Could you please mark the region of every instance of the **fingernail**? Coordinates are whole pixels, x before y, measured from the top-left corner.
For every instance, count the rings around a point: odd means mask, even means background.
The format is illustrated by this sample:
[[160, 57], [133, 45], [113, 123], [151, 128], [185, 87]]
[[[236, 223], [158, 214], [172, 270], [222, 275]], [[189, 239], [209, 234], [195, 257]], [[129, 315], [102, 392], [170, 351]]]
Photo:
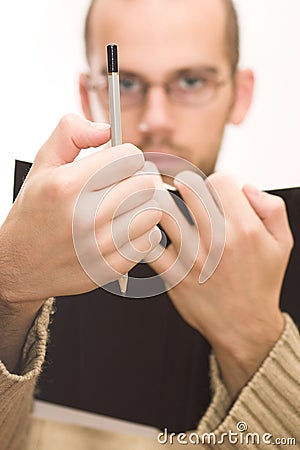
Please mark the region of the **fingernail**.
[[177, 191], [181, 191], [179, 190], [185, 187], [185, 184], [180, 181], [176, 179], [173, 180], [174, 187], [175, 187]]
[[91, 125], [96, 128], [102, 131], [106, 131], [111, 128], [110, 124], [106, 123], [92, 122], [91, 121]]
[[155, 247], [160, 243], [162, 236], [161, 232], [158, 227], [156, 227], [153, 229], [154, 230], [150, 232], [149, 239], [152, 246], [153, 247]]

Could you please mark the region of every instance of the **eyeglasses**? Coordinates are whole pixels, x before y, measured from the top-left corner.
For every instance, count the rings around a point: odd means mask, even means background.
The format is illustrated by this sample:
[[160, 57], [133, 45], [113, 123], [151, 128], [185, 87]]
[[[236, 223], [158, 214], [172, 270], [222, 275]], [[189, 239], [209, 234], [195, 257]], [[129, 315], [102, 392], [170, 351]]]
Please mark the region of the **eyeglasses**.
[[[163, 83], [151, 83], [140, 76], [129, 72], [124, 72], [120, 71], [119, 75], [120, 83], [121, 106], [123, 109], [141, 105], [145, 100], [148, 93], [149, 89], [155, 86], [162, 87], [170, 99], [174, 102], [189, 105], [202, 105], [212, 100], [215, 96], [219, 88], [223, 86], [233, 78], [218, 80], [216, 74], [208, 70], [186, 70], [176, 74], [167, 81]], [[90, 89], [95, 90], [98, 94], [100, 102], [106, 106], [109, 104], [108, 95], [108, 84], [106, 74], [100, 74], [94, 83], [90, 83]]]

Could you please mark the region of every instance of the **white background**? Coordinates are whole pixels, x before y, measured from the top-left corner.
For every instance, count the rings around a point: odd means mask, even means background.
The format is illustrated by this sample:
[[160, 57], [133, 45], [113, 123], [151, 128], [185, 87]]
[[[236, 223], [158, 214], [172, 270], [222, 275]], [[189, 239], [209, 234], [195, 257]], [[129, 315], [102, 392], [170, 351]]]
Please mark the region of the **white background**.
[[[68, 112], [81, 113], [77, 90], [78, 74], [85, 66], [83, 47], [83, 22], [89, 0], [14, 0], [0, 3], [0, 46], [1, 54], [0, 89], [1, 151], [0, 168], [0, 224], [4, 219], [11, 205], [14, 158], [31, 161], [62, 115]], [[234, 175], [240, 184], [250, 181], [261, 188], [274, 188], [300, 185], [300, 151], [300, 117], [299, 113], [300, 97], [300, 4], [298, 0], [236, 0], [240, 16], [242, 40], [242, 66], [254, 68], [257, 80], [254, 105], [246, 121], [241, 127], [229, 127], [218, 168]]]

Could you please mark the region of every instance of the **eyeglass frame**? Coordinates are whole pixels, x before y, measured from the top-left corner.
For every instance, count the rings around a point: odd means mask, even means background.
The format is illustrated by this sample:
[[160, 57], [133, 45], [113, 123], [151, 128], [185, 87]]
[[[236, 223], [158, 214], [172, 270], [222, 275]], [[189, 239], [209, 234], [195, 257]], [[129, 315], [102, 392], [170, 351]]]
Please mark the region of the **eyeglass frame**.
[[[129, 71], [124, 71], [120, 70], [119, 75], [120, 79], [124, 75], [128, 77], [135, 78], [141, 81], [143, 88], [140, 100], [136, 101], [129, 105], [122, 104], [122, 91], [120, 88], [122, 108], [127, 109], [142, 105], [144, 103], [150, 89], [154, 87], [162, 87], [169, 99], [179, 104], [190, 106], [200, 106], [213, 99], [218, 89], [224, 86], [229, 82], [234, 82], [234, 77], [235, 73], [231, 72], [229, 76], [220, 80], [209, 78], [208, 75], [218, 75], [217, 70], [213, 67], [206, 67], [204, 68], [196, 69], [192, 68], [186, 69], [180, 69], [170, 76], [164, 82], [158, 83], [149, 82], [145, 77]], [[178, 80], [185, 75], [197, 72], [197, 70], [207, 78], [199, 77], [204, 79], [206, 83], [209, 83], [212, 90], [212, 95], [200, 102], [187, 102], [172, 96], [172, 90], [170, 89], [170, 85]], [[107, 94], [108, 83], [106, 70], [104, 70], [97, 76], [97, 80], [92, 83], [92, 75], [88, 73], [88, 90], [97, 91], [101, 101], [106, 107], [109, 104], [108, 95], [101, 95], [99, 87], [105, 86], [105, 91]], [[102, 87], [102, 93], [104, 90]]]

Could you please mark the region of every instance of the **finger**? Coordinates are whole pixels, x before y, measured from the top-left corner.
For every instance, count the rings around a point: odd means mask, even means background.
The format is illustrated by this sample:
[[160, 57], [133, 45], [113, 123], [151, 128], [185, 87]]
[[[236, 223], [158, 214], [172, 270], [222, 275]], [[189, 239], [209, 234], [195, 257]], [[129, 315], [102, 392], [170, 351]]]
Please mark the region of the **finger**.
[[197, 224], [200, 236], [201, 244], [207, 250], [209, 249], [211, 241], [211, 216], [219, 213], [209, 192], [203, 179], [198, 175], [194, 174], [191, 172], [181, 172], [177, 177], [174, 183], [181, 195], [185, 203], [192, 213]]
[[182, 211], [185, 209], [184, 203], [180, 198], [176, 197], [176, 203], [170, 192], [165, 189], [157, 191], [156, 189], [154, 198], [159, 204], [163, 212], [164, 212], [160, 223], [171, 241], [174, 248], [178, 254], [178, 258], [180, 259], [180, 263], [186, 267], [191, 267], [195, 261], [198, 255], [200, 245], [198, 227], [190, 224]]
[[[159, 209], [159, 205], [154, 201], [149, 201], [140, 208], [132, 215], [132, 210], [126, 214], [125, 222], [129, 222], [128, 231], [128, 235], [130, 241], [135, 239], [158, 224], [161, 218], [162, 214]], [[122, 222], [121, 226], [123, 227], [123, 216], [118, 217], [119, 222]]]
[[110, 128], [109, 124], [98, 124], [90, 122], [75, 115], [65, 115], [60, 121], [58, 125], [50, 137], [38, 153], [35, 159], [35, 164], [40, 166], [45, 165], [48, 167], [59, 166], [72, 162], [77, 156], [81, 150], [91, 147], [97, 147], [107, 142], [110, 138]]
[[103, 255], [99, 250], [101, 243], [94, 239], [92, 243], [88, 240], [85, 242], [77, 242], [80, 244], [76, 248], [76, 252], [82, 267], [91, 280], [99, 286], [101, 286], [120, 277], [121, 275], [126, 273], [145, 257], [149, 251], [159, 244], [161, 237], [161, 231], [156, 227], [153, 229], [148, 231], [143, 235], [132, 241], [127, 243], [117, 251], [113, 250], [111, 254]]
[[128, 241], [132, 241], [143, 235], [155, 227], [159, 222], [162, 213], [158, 209], [158, 203], [151, 201], [146, 203], [141, 207], [139, 207], [118, 217], [111, 222], [107, 223], [96, 232], [96, 236], [100, 252], [104, 254], [112, 253], [112, 249], [121, 249]]
[[126, 244], [128, 240], [136, 239], [140, 236], [145, 234], [149, 229], [154, 227], [160, 221], [161, 213], [159, 210], [159, 205], [153, 200], [140, 206], [134, 210], [132, 210], [118, 217], [117, 220], [113, 220], [111, 226], [111, 232], [116, 248], [119, 248]]
[[219, 173], [214, 173], [207, 178], [206, 182], [208, 185], [209, 189], [213, 189], [217, 196], [225, 215], [226, 219], [235, 226], [241, 226], [253, 223], [257, 225], [258, 219], [252, 208], [242, 192], [236, 184], [233, 179], [226, 175]]
[[116, 218], [143, 205], [153, 197], [154, 193], [154, 185], [151, 176], [134, 176], [129, 178], [128, 178], [108, 189], [96, 192], [89, 193], [89, 197], [92, 202], [98, 201], [98, 212], [96, 220], [97, 225], [110, 221], [112, 217]]
[[[160, 223], [161, 226], [167, 234], [173, 245], [179, 253], [182, 244], [182, 234], [185, 233], [185, 235], [190, 234], [190, 227], [185, 216], [181, 213], [184, 209], [183, 201], [173, 193], [167, 191], [157, 167], [153, 162], [146, 161], [142, 172], [150, 173], [152, 174], [156, 188], [154, 198], [160, 205], [163, 212]], [[177, 202], [182, 205], [181, 209], [177, 203]]]
[[172, 243], [177, 251], [179, 252], [180, 249], [182, 244], [182, 228], [181, 228], [179, 223], [176, 219], [173, 214], [171, 214], [168, 212], [164, 212], [162, 215], [161, 219], [160, 224], [164, 231], [167, 235], [169, 239]]
[[289, 225], [289, 223], [285, 203], [281, 197], [262, 192], [253, 186], [249, 185], [244, 185], [243, 191], [250, 204], [270, 234], [277, 240], [287, 242], [291, 245], [293, 240]]
[[177, 254], [173, 246], [165, 248], [159, 244], [157, 247], [150, 252], [144, 257], [144, 261], [148, 263], [157, 274], [160, 275], [167, 271], [175, 262], [177, 258]]
[[[139, 262], [151, 251], [158, 245], [161, 239], [161, 232], [157, 226], [151, 230], [131, 241], [123, 246], [123, 250], [121, 251], [127, 259], [131, 259], [134, 262]], [[130, 250], [127, 252], [126, 247]]]
[[70, 171], [70, 177], [75, 175], [81, 185], [85, 185], [85, 191], [92, 191], [99, 190], [125, 179], [143, 168], [144, 164], [144, 157], [142, 151], [133, 145], [131, 144], [124, 144], [119, 146], [101, 149], [100, 151], [76, 161], [63, 169]]
[[154, 198], [158, 201], [161, 206], [163, 212], [160, 223], [161, 226], [168, 235], [169, 239], [171, 240], [174, 247], [179, 251], [182, 243], [182, 233], [180, 223], [185, 220], [177, 206], [175, 200], [175, 194], [168, 192], [165, 187], [162, 179], [157, 167], [154, 163], [149, 161], [145, 161], [143, 171], [154, 175], [154, 179], [155, 185], [157, 189], [155, 193]]
[[144, 256], [144, 261], [148, 263], [151, 268], [161, 277], [165, 284], [168, 290], [172, 288], [182, 281], [187, 275], [190, 271], [191, 268], [182, 263], [181, 259], [178, 256], [173, 246], [171, 246], [165, 249], [160, 245], [158, 246], [145, 257]]
[[184, 185], [177, 185], [184, 199], [194, 214], [196, 222], [199, 228], [200, 236], [200, 251], [197, 258], [198, 264], [201, 268], [199, 282], [204, 283], [213, 273], [217, 267], [223, 254], [226, 238], [226, 224], [224, 215], [222, 209], [221, 203], [213, 187], [210, 183], [208, 179], [204, 180], [198, 175], [189, 171], [179, 173], [176, 178], [184, 182]]
[[156, 227], [151, 230], [147, 232], [143, 235], [132, 241], [127, 243], [117, 251], [106, 257], [106, 262], [116, 271], [121, 274], [124, 274], [134, 267], [137, 263], [144, 259], [148, 253], [154, 249], [159, 243], [161, 239], [161, 231]]
[[[109, 224], [118, 217], [135, 210], [131, 215], [132, 218], [135, 212], [140, 211], [145, 204], [150, 201], [153, 196], [153, 182], [150, 176], [138, 176], [129, 178], [116, 185], [99, 191], [87, 192], [82, 191], [76, 201], [73, 213], [72, 228], [73, 226], [73, 236], [75, 240], [82, 239], [82, 237], [90, 234], [92, 230], [100, 230], [106, 223]], [[127, 233], [128, 223], [124, 223], [124, 228]], [[158, 203], [154, 204], [158, 207]]]

